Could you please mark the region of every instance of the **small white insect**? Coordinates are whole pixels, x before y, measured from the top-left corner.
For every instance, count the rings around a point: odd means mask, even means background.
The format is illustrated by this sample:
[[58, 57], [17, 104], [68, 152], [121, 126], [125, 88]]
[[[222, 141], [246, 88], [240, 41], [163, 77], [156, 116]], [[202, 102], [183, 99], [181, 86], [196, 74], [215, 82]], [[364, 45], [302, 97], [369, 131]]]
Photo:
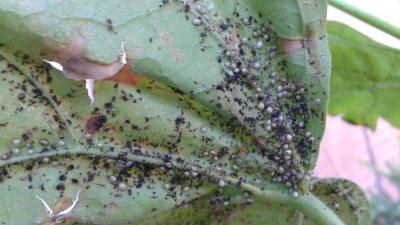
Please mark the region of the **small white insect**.
[[72, 203], [71, 206], [55, 215], [53, 211], [46, 202], [45, 200], [36, 195], [36, 198], [41, 201], [44, 206], [49, 213], [49, 217], [52, 222], [59, 223], [61, 222], [61, 220], [70, 215], [72, 211], [75, 207], [77, 203], [79, 200], [79, 195], [81, 191], [80, 188], [77, 193], [75, 198], [74, 198]]

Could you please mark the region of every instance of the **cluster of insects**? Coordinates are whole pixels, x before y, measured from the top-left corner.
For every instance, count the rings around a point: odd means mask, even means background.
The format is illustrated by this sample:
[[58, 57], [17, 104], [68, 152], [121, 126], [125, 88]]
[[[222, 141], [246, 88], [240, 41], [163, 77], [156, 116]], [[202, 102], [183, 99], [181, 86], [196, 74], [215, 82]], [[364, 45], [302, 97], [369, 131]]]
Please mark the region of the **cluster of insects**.
[[[132, 92], [118, 91], [118, 96], [110, 96], [110, 100], [100, 105], [94, 105], [86, 124], [75, 125], [70, 121], [63, 121], [56, 115], [50, 115], [58, 124], [59, 134], [51, 133], [45, 130], [33, 132], [42, 132], [49, 136], [59, 136], [57, 141], [42, 138], [38, 140], [31, 140], [29, 134], [23, 134], [11, 141], [8, 152], [0, 155], [0, 161], [8, 161], [25, 154], [29, 156], [47, 154], [52, 157], [40, 157], [38, 164], [47, 163], [57, 168], [60, 166], [56, 155], [49, 152], [65, 151], [69, 149], [62, 135], [72, 123], [74, 130], [84, 133], [84, 142], [77, 143], [106, 154], [122, 151], [102, 161], [92, 157], [92, 170], [82, 179], [71, 180], [74, 185], [89, 183], [98, 175], [97, 168], [113, 168], [113, 174], [106, 175], [115, 190], [131, 195], [133, 190], [140, 188], [146, 184], [149, 189], [153, 189], [151, 181], [153, 174], [166, 176], [163, 187], [167, 194], [163, 197], [175, 199], [180, 203], [177, 197], [210, 181], [219, 187], [210, 203], [228, 205], [231, 199], [223, 194], [224, 187], [231, 184], [224, 176], [234, 177], [241, 182], [247, 182], [262, 186], [262, 182], [249, 175], [255, 172], [259, 174], [261, 170], [268, 170], [263, 175], [273, 182], [285, 185], [295, 198], [299, 195], [299, 183], [313, 175], [305, 169], [309, 164], [309, 155], [314, 153], [316, 137], [307, 130], [311, 108], [307, 99], [308, 87], [292, 78], [282, 48], [282, 44], [273, 26], [262, 13], [253, 16], [241, 15], [241, 11], [236, 9], [228, 16], [210, 15], [200, 1], [180, 2], [181, 6], [180, 11], [199, 34], [202, 43], [206, 43], [208, 38], [216, 38], [220, 43], [220, 55], [216, 59], [220, 66], [220, 76], [224, 76], [224, 81], [207, 94], [216, 95], [210, 104], [215, 106], [215, 111], [229, 112], [227, 117], [214, 113], [221, 121], [215, 120], [209, 124], [197, 127], [188, 121], [183, 106], [179, 116], [167, 118], [168, 122], [173, 124], [172, 131], [165, 131], [164, 137], [160, 138], [149, 136], [153, 120], [161, 120], [156, 117], [144, 117], [142, 126], [128, 117], [119, 117], [118, 108], [120, 103], [140, 104], [145, 101], [139, 87]], [[39, 102], [54, 107], [62, 103], [52, 90], [45, 93], [36, 85], [53, 82], [49, 73], [50, 67], [43, 66], [31, 67], [30, 78], [25, 80], [23, 85], [15, 84], [17, 89], [22, 91], [16, 95], [18, 100], [27, 105]], [[209, 133], [213, 126], [228, 127], [230, 123], [246, 131], [246, 135], [251, 137], [255, 147], [230, 149], [235, 143], [214, 144], [219, 141]], [[182, 150], [188, 146], [199, 147], [191, 151], [192, 155], [204, 161], [206, 165], [200, 165], [179, 157]], [[123, 133], [129, 130], [136, 133], [119, 146], [115, 147], [117, 141], [108, 134]], [[161, 160], [157, 165], [146, 166], [142, 163], [132, 160], [133, 156]], [[182, 93], [171, 88], [180, 103], [190, 109], [192, 99], [181, 97]], [[156, 148], [168, 149], [160, 153], [148, 151], [140, 143]], [[65, 177], [60, 177], [60, 183], [54, 188], [62, 193], [65, 188]], [[144, 171], [136, 181], [132, 181], [132, 172], [135, 168]], [[2, 168], [0, 175], [0, 182], [11, 176], [6, 168]], [[109, 31], [116, 32], [111, 19], [106, 19], [106, 26]], [[71, 90], [62, 96], [71, 99], [76, 97], [75, 90]], [[207, 176], [209, 171], [221, 174], [218, 178]], [[21, 64], [31, 64], [30, 58], [24, 56]], [[262, 164], [252, 159], [253, 155], [262, 157]], [[35, 165], [29, 162], [24, 168], [31, 171]], [[10, 63], [8, 69], [23, 73]], [[71, 119], [80, 119], [78, 114], [72, 113]], [[62, 164], [69, 170], [75, 170], [74, 166]], [[251, 196], [247, 193], [247, 204], [252, 202]], [[152, 80], [145, 89], [151, 90]], [[172, 1], [162, 1], [163, 7]], [[187, 139], [197, 144], [188, 145]], [[49, 102], [43, 101], [45, 94]], [[320, 104], [320, 100], [316, 99], [315, 104]], [[234, 133], [235, 129], [225, 131]], [[33, 86], [28, 91], [26, 86]], [[118, 83], [113, 88], [118, 89]], [[205, 52], [207, 47], [200, 50]]]
[[[199, 27], [201, 37], [206, 37], [203, 33], [211, 33], [210, 37], [215, 35], [221, 42], [220, 46], [224, 49], [218, 60], [222, 66], [221, 75], [225, 77], [225, 82], [215, 88], [219, 93], [220, 103], [217, 107], [228, 111], [235, 115], [255, 138], [261, 152], [274, 166], [271, 175], [272, 181], [285, 184], [292, 190], [293, 196], [298, 196], [298, 184], [304, 179], [309, 179], [313, 172], [303, 169], [309, 165], [307, 158], [310, 153], [315, 151], [314, 146], [315, 138], [306, 128], [311, 109], [306, 99], [308, 89], [301, 83], [291, 78], [280, 42], [278, 37], [271, 23], [260, 13], [256, 16], [241, 16], [239, 10], [233, 12], [231, 16], [224, 18], [211, 19], [206, 13], [207, 9], [203, 8], [199, 4], [185, 6], [186, 11], [194, 11], [196, 16], [191, 21], [194, 27]], [[223, 104], [228, 104], [232, 102], [236, 102], [236, 108], [229, 108]], [[314, 104], [320, 104], [318, 97]], [[238, 89], [243, 95], [237, 95]]]

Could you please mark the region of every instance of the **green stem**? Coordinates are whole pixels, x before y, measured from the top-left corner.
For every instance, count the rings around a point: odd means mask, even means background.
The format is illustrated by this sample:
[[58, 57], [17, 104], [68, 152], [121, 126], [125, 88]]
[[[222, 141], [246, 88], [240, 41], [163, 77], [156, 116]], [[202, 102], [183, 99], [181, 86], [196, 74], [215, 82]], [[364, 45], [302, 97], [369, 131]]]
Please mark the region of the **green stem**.
[[326, 205], [318, 198], [311, 193], [306, 193], [305, 195], [295, 198], [285, 193], [281, 190], [262, 190], [257, 187], [245, 183], [241, 185], [242, 188], [251, 192], [257, 196], [262, 200], [269, 202], [273, 202], [277, 203], [284, 204], [299, 211], [306, 217], [313, 221], [315, 224], [322, 225], [345, 225], [343, 221]]
[[370, 14], [351, 5], [342, 0], [329, 0], [329, 4], [365, 22], [391, 35], [397, 38], [400, 38], [400, 28], [397, 27], [387, 22], [386, 22], [379, 18]]

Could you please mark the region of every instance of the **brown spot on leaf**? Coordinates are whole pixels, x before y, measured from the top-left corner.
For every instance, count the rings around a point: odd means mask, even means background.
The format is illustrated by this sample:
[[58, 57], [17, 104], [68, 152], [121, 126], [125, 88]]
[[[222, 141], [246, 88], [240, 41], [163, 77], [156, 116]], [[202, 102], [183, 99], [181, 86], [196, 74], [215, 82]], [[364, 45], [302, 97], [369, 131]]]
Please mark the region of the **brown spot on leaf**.
[[106, 208], [111, 209], [118, 209], [118, 207], [116, 203], [115, 202], [111, 202], [111, 203], [105, 205]]
[[92, 61], [86, 58], [85, 53], [86, 40], [76, 30], [72, 32], [70, 41], [67, 44], [56, 47], [56, 55], [53, 61], [55, 61], [63, 66], [63, 72], [66, 77], [70, 79], [78, 80], [93, 79], [97, 80], [106, 78], [112, 76], [118, 72], [124, 65], [121, 61], [119, 56], [115, 61], [110, 64], [101, 64], [97, 62]]
[[97, 115], [88, 119], [86, 123], [85, 129], [85, 133], [88, 134], [92, 135], [94, 134], [103, 126], [107, 119], [107, 117], [103, 115]]
[[114, 81], [128, 85], [134, 86], [144, 77], [143, 75], [135, 74], [129, 70], [129, 68], [126, 64], [118, 73], [111, 77], [105, 79], [105, 80]]
[[239, 44], [240, 40], [239, 42], [238, 33], [235, 31], [233, 31], [229, 36], [232, 44]]
[[68, 208], [72, 203], [72, 201], [67, 198], [62, 198], [60, 199], [59, 199], [53, 209], [54, 216], [55, 215], [56, 215], [62, 211]]
[[298, 50], [303, 48], [303, 40], [292, 40], [286, 39], [282, 41], [283, 45], [283, 49], [285, 53], [289, 53], [297, 52]]
[[182, 61], [182, 53], [178, 50], [180, 49], [173, 48], [172, 43], [172, 39], [167, 33], [163, 33], [163, 32], [159, 34], [161, 42], [162, 42], [169, 51], [171, 51], [172, 55], [172, 56], [175, 60], [176, 63], [181, 63]]

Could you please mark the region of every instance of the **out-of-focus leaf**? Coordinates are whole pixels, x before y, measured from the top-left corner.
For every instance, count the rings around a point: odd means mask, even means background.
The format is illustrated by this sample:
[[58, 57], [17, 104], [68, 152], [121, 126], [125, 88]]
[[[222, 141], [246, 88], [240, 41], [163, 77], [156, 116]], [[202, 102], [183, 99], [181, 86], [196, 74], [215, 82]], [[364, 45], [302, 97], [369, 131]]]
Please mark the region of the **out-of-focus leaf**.
[[360, 124], [364, 124], [374, 128], [376, 124], [377, 117], [381, 116], [390, 122], [395, 126], [400, 127], [400, 102], [398, 99], [400, 91], [400, 51], [380, 44], [374, 41], [353, 29], [343, 24], [335, 22], [328, 22], [329, 43], [332, 54], [332, 74], [330, 84], [329, 114], [343, 114], [345, 119], [353, 123]]
[[[311, 184], [313, 188], [312, 192], [326, 203], [327, 207], [331, 208], [334, 212], [338, 214], [345, 224], [360, 225], [367, 225], [371, 224], [371, 207], [367, 197], [362, 189], [356, 184], [348, 180], [337, 178], [329, 178], [327, 179], [318, 179], [314, 180]], [[308, 221], [304, 223], [306, 225], [315, 223], [311, 221]]]

